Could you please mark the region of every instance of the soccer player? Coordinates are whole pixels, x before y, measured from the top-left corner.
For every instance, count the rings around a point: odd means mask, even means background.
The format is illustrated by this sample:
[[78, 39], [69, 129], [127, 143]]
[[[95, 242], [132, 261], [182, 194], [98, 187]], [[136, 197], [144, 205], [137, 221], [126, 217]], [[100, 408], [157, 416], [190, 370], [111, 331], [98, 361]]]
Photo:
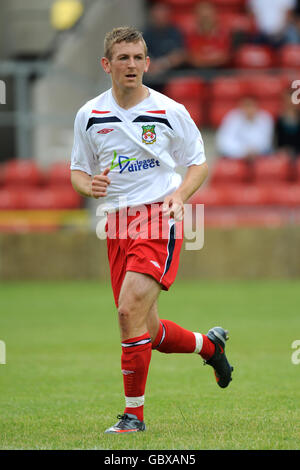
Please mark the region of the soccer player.
[[[98, 199], [107, 206], [107, 244], [113, 293], [118, 312], [122, 351], [121, 360], [125, 398], [125, 408], [117, 423], [104, 432], [117, 433], [145, 431], [143, 412], [146, 382], [152, 349], [167, 353], [197, 353], [213, 368], [218, 385], [224, 389], [230, 382], [232, 369], [224, 352], [227, 333], [222, 327], [213, 327], [207, 335], [189, 331], [169, 320], [159, 319], [157, 302], [161, 289], [168, 290], [175, 278], [178, 267], [182, 236], [176, 236], [182, 226], [184, 204], [205, 180], [208, 172], [201, 135], [184, 106], [143, 85], [143, 75], [148, 69], [150, 61], [142, 34], [136, 29], [129, 27], [119, 27], [106, 34], [104, 45], [104, 56], [101, 60], [103, 69], [111, 76], [112, 88], [86, 103], [76, 114], [71, 165], [71, 178], [73, 186], [81, 195]], [[137, 222], [142, 226], [138, 236], [130, 236], [130, 228]], [[175, 170], [178, 165], [186, 166], [187, 170], [183, 180]], [[151, 229], [158, 230], [160, 235], [153, 237], [149, 233], [148, 223]], [[126, 198], [125, 207], [119, 202]]]

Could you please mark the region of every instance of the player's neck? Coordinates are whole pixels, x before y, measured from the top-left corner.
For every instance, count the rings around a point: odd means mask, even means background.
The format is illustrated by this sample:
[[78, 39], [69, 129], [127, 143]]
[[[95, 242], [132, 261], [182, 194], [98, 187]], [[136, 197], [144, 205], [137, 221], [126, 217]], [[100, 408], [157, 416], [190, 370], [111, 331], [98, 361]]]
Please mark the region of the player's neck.
[[129, 90], [128, 89], [124, 90], [113, 86], [112, 91], [113, 96], [118, 105], [126, 110], [137, 105], [138, 104], [149, 96], [149, 92], [146, 86], [142, 85], [141, 87], [135, 89]]

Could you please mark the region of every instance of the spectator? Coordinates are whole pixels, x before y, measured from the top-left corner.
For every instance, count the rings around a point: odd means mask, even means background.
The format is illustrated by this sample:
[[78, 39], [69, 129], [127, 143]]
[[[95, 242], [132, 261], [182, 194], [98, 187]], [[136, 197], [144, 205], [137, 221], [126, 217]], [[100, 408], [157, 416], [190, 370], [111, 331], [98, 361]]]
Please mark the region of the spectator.
[[254, 16], [258, 31], [254, 38], [254, 42], [274, 47], [281, 47], [284, 43], [284, 39], [285, 31], [288, 26], [290, 20], [290, 16], [293, 10], [296, 6], [296, 0], [248, 0], [248, 7], [250, 11]]
[[283, 95], [282, 102], [282, 110], [275, 123], [275, 145], [278, 149], [286, 151], [292, 158], [294, 158], [300, 155], [300, 117], [299, 104], [293, 103], [292, 98], [292, 93], [290, 90], [286, 90]]
[[202, 1], [195, 6], [195, 20], [196, 26], [195, 30], [186, 36], [186, 43], [188, 54], [188, 63], [193, 67], [220, 67], [228, 65], [231, 57], [231, 37], [227, 30], [222, 28], [218, 20], [216, 10], [214, 5], [207, 1]]
[[250, 96], [243, 97], [238, 108], [234, 109], [227, 114], [223, 120], [220, 127], [217, 132], [216, 136], [216, 140], [218, 151], [222, 156], [231, 158], [253, 160], [256, 156], [271, 153], [274, 131], [274, 120], [268, 112], [260, 109], [255, 98]]
[[283, 43], [286, 44], [300, 44], [300, 13], [298, 13], [294, 12], [291, 17], [290, 21], [285, 30], [283, 39]]
[[149, 25], [146, 27], [143, 35], [148, 47], [148, 51], [151, 61], [148, 74], [153, 76], [162, 74], [170, 69], [176, 68], [182, 65], [185, 59], [184, 42], [181, 32], [171, 23], [170, 14], [170, 8], [167, 4], [159, 3], [155, 3], [151, 8], [149, 13], [150, 17]]

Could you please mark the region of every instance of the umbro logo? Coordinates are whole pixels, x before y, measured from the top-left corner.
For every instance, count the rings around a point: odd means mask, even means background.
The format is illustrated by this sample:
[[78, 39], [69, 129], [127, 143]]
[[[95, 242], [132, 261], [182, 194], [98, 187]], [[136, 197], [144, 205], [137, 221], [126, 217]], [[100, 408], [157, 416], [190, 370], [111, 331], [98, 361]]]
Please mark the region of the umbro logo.
[[114, 129], [113, 129], [106, 128], [102, 129], [96, 133], [103, 134], [107, 134], [113, 131]]
[[158, 262], [153, 260], [150, 260], [150, 261], [155, 267], [160, 268], [160, 266]]
[[122, 374], [125, 375], [129, 375], [134, 373], [134, 371], [126, 370], [122, 369]]

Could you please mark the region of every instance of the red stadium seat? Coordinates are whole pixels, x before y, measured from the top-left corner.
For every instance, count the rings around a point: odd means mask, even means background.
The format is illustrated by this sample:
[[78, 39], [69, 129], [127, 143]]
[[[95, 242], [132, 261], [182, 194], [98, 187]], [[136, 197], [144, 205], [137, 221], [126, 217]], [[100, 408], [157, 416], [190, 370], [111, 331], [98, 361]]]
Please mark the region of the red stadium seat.
[[193, 100], [189, 100], [185, 99], [184, 100], [180, 100], [181, 104], [183, 104], [186, 108], [190, 114], [192, 118], [198, 127], [199, 127], [204, 124], [204, 119], [203, 110], [201, 102]]
[[295, 70], [291, 70], [287, 71], [288, 70], [282, 71], [280, 75], [284, 90], [285, 89], [289, 89], [291, 90], [293, 88], [292, 85], [294, 81], [299, 80], [299, 72], [298, 74], [296, 68]]
[[237, 50], [235, 54], [234, 59], [235, 66], [239, 68], [256, 69], [265, 69], [269, 68], [273, 66], [275, 62], [272, 50], [269, 47], [260, 45], [243, 45]]
[[225, 12], [227, 11], [219, 13], [219, 20], [222, 27], [226, 29], [230, 32], [239, 32], [252, 33], [256, 31], [256, 27], [254, 19], [249, 15], [243, 13], [235, 12]]
[[22, 194], [23, 193], [19, 189], [7, 188], [8, 187], [0, 189], [0, 210], [14, 210], [23, 209], [24, 205]]
[[274, 156], [258, 157], [258, 159], [254, 161], [253, 165], [253, 169], [254, 181], [262, 183], [269, 183], [289, 181], [292, 175], [292, 169], [290, 161], [288, 157], [284, 155], [276, 155]]
[[71, 178], [70, 163], [68, 162], [57, 162], [53, 164], [52, 164], [49, 169], [47, 173], [47, 183], [52, 186], [53, 185], [70, 185], [70, 176]]
[[214, 128], [218, 128], [226, 114], [237, 106], [238, 103], [237, 100], [225, 100], [215, 99], [210, 103], [209, 110], [209, 124]]
[[269, 185], [258, 183], [245, 184], [233, 183], [216, 186], [209, 185], [196, 192], [188, 202], [192, 204], [204, 204], [211, 207], [231, 207], [239, 206], [246, 207], [273, 206], [292, 207], [290, 208], [300, 207], [300, 185], [293, 183], [276, 183]]
[[245, 9], [246, 1], [248, 0], [211, 0], [219, 10], [228, 11], [242, 11]]
[[205, 91], [205, 84], [203, 80], [199, 78], [191, 77], [182, 77], [176, 78], [170, 80], [165, 86], [164, 93], [171, 98], [180, 102], [180, 101], [185, 99], [200, 100], [204, 97]]
[[191, 204], [204, 204], [210, 206], [224, 206], [228, 205], [228, 200], [227, 193], [228, 185], [221, 186], [214, 186], [206, 185], [206, 186], [197, 191], [190, 199], [189, 202]]
[[267, 205], [271, 203], [270, 194], [268, 188], [262, 185], [252, 184], [244, 184], [240, 185], [238, 184], [234, 184], [229, 187], [227, 192], [228, 198], [230, 205], [247, 206]]
[[8, 186], [17, 185], [24, 185], [29, 186], [38, 185], [42, 183], [44, 179], [43, 172], [39, 168], [35, 162], [32, 160], [23, 159], [25, 160], [12, 160], [4, 164], [3, 173], [3, 181], [4, 185]]
[[247, 84], [246, 79], [238, 76], [221, 76], [212, 80], [210, 91], [213, 98], [218, 99], [222, 99], [237, 100], [244, 96], [246, 92], [247, 88]]
[[286, 45], [281, 48], [279, 52], [279, 65], [280, 67], [291, 68], [300, 68], [300, 45], [292, 44], [288, 45]]
[[230, 183], [242, 183], [251, 180], [252, 176], [251, 168], [247, 162], [243, 160], [238, 160], [223, 158], [218, 159], [212, 167], [211, 184], [219, 184], [223, 185]]
[[300, 185], [295, 183], [291, 184], [283, 183], [278, 185], [274, 186], [273, 191], [273, 198], [275, 203], [282, 206], [295, 207], [300, 207]]
[[0, 166], [0, 188], [3, 185], [4, 181], [4, 163], [1, 163]]
[[79, 208], [81, 204], [81, 197], [71, 188], [58, 188], [47, 188], [37, 189], [39, 188], [28, 189], [24, 191], [24, 207], [27, 209], [38, 209], [42, 210], [51, 209], [72, 209]]
[[300, 155], [298, 155], [298, 157], [293, 166], [292, 170], [294, 178], [292, 179], [295, 179], [299, 181], [300, 183]]
[[257, 98], [261, 98], [266, 100], [280, 97], [285, 87], [284, 81], [281, 76], [277, 76], [266, 74], [260, 74], [258, 75], [251, 75], [246, 81], [245, 85], [246, 93], [256, 96]]

